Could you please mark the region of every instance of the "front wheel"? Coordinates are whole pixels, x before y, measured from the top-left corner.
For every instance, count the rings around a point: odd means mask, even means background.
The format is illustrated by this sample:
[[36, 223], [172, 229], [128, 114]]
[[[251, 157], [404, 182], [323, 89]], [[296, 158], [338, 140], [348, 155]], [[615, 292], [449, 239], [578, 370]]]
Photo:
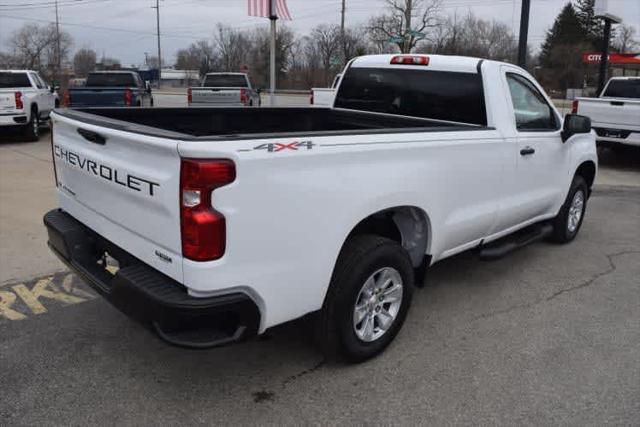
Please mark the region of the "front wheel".
[[557, 215], [552, 222], [553, 228], [551, 239], [558, 243], [567, 243], [573, 240], [577, 234], [582, 224], [586, 208], [588, 193], [588, 187], [583, 177], [576, 175], [573, 180], [565, 202]]
[[317, 338], [322, 349], [328, 357], [341, 356], [352, 362], [360, 362], [375, 356], [384, 350], [392, 341], [402, 326], [411, 302], [413, 289], [413, 269], [407, 252], [396, 242], [386, 238], [372, 235], [354, 236], [346, 243], [339, 256], [322, 310], [318, 317]]

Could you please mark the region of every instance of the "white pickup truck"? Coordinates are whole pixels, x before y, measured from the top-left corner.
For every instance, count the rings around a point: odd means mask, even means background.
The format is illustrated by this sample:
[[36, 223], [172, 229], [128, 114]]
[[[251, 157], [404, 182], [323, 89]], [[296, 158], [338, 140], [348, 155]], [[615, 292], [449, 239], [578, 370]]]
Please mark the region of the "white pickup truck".
[[48, 120], [51, 111], [58, 106], [58, 94], [44, 82], [37, 72], [30, 70], [0, 70], [0, 129], [6, 127], [20, 127], [25, 138], [29, 141], [38, 141], [41, 121]]
[[187, 93], [189, 106], [255, 106], [257, 107], [261, 105], [260, 95], [259, 91], [253, 88], [248, 75], [245, 73], [207, 73], [200, 87], [189, 87]]
[[573, 103], [572, 112], [590, 117], [594, 129], [597, 135], [596, 139], [598, 146], [604, 146], [616, 149], [628, 146], [640, 147], [640, 77], [614, 77], [609, 80], [598, 98], [578, 98]]
[[463, 57], [428, 55], [380, 55], [355, 58], [347, 66], [332, 108], [188, 109], [88, 109], [55, 111], [52, 144], [59, 207], [44, 216], [52, 251], [118, 308], [152, 326], [165, 341], [188, 347], [205, 347], [235, 341], [308, 314], [316, 320], [318, 340], [325, 352], [359, 362], [384, 350], [402, 326], [416, 285], [429, 265], [463, 251], [476, 248], [484, 258], [495, 258], [544, 236], [559, 242], [570, 242], [579, 231], [597, 170], [595, 140], [588, 118], [569, 114], [563, 120], [536, 81], [523, 70], [510, 64]]
[[337, 74], [334, 79], [330, 88], [312, 88], [311, 93], [310, 100], [310, 104], [316, 106], [331, 106], [333, 103], [336, 91], [339, 81], [341, 77], [341, 74]]

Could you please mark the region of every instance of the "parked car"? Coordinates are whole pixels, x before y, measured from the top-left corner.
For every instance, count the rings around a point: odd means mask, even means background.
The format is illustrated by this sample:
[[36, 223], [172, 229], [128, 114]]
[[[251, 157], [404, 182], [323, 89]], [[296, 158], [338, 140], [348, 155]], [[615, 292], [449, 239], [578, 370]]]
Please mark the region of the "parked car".
[[[332, 108], [209, 108], [141, 110], [133, 114], [125, 109], [56, 110], [52, 145], [59, 207], [44, 216], [52, 251], [117, 307], [150, 325], [169, 343], [198, 348], [228, 343], [263, 332], [274, 326], [312, 313], [319, 342], [326, 352], [358, 362], [378, 354], [391, 342], [405, 320], [417, 279], [429, 265], [464, 251], [477, 248], [484, 258], [497, 258], [518, 247], [545, 237], [564, 244], [574, 239], [581, 226], [597, 168], [595, 140], [588, 118], [569, 114], [563, 120], [534, 77], [515, 65], [472, 58], [429, 55], [378, 55], [355, 58], [346, 68]], [[107, 265], [118, 265], [117, 273], [104, 270]]]
[[616, 148], [627, 146], [633, 146], [640, 147], [640, 77], [614, 77], [609, 80], [598, 98], [578, 98], [573, 103], [572, 112], [581, 114], [591, 118], [593, 127], [597, 135], [596, 141], [598, 145]]
[[65, 93], [64, 102], [65, 106], [77, 108], [82, 107], [148, 107], [153, 106], [154, 102], [151, 88], [148, 82], [144, 82], [137, 72], [133, 71], [99, 71], [88, 74], [85, 87], [70, 87]]
[[310, 100], [310, 105], [321, 106], [331, 106], [333, 103], [337, 86], [341, 77], [341, 74], [337, 74], [334, 79], [330, 88], [312, 88]]
[[25, 138], [30, 141], [38, 141], [41, 122], [49, 120], [49, 115], [54, 108], [58, 106], [58, 97], [54, 88], [47, 85], [37, 72], [30, 70], [0, 70], [0, 128], [20, 128]]
[[261, 105], [260, 94], [258, 90], [254, 89], [247, 73], [207, 73], [200, 87], [192, 87], [188, 88], [188, 106], [253, 106], [257, 107]]

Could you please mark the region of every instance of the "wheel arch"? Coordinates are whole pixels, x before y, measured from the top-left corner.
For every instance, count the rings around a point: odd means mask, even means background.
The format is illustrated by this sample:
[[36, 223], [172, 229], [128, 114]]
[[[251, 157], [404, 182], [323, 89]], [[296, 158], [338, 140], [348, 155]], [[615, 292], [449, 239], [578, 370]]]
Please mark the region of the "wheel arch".
[[576, 169], [574, 176], [581, 176], [585, 181], [590, 192], [595, 180], [596, 170], [596, 165], [594, 161], [590, 160], [586, 160], [581, 163]]
[[419, 267], [424, 261], [425, 254], [430, 253], [431, 237], [431, 222], [427, 213], [421, 208], [414, 206], [394, 206], [374, 212], [359, 221], [350, 231], [343, 242], [342, 247], [352, 236], [364, 234], [373, 234], [388, 238], [397, 242], [408, 252], [414, 267]]

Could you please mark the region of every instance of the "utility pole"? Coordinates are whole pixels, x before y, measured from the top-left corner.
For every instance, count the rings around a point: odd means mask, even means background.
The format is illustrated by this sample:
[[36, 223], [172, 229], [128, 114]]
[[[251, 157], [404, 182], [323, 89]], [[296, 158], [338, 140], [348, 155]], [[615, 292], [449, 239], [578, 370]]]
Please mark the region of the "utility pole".
[[159, 0], [156, 0], [156, 6], [151, 8], [155, 8], [157, 13], [157, 45], [158, 67], [158, 88], [160, 88], [161, 82], [161, 71], [162, 63], [161, 52], [160, 29], [160, 11]]
[[60, 36], [59, 22], [58, 5], [58, 0], [55, 0], [55, 5], [56, 39], [56, 73], [55, 79], [58, 85], [60, 85], [61, 67], [61, 59]]
[[405, 37], [404, 44], [404, 53], [409, 53], [411, 49], [411, 40], [412, 36], [409, 32], [411, 31], [412, 9], [412, 0], [406, 0], [405, 15], [405, 26], [404, 39]]
[[277, 36], [276, 27], [276, 22], [278, 18], [276, 12], [275, 3], [274, 5], [275, 0], [270, 0], [269, 5], [269, 14], [271, 35], [270, 48], [270, 106], [273, 107], [275, 106], [275, 98], [276, 76], [276, 34]]
[[341, 37], [343, 52], [344, 61], [343, 62], [345, 66], [347, 61], [348, 60], [347, 55], [347, 50], [345, 34], [345, 18], [346, 4], [346, 0], [342, 0], [341, 17]]
[[527, 67], [526, 66], [527, 45], [528, 33], [529, 19], [530, 5], [530, 0], [522, 0], [521, 12], [520, 27], [519, 35], [518, 56], [518, 65], [523, 68]]
[[601, 54], [599, 71], [598, 82], [598, 94], [600, 94], [604, 88], [606, 80], [609, 53], [609, 49], [610, 39], [612, 20], [606, 17], [604, 19], [604, 32], [603, 36]]

